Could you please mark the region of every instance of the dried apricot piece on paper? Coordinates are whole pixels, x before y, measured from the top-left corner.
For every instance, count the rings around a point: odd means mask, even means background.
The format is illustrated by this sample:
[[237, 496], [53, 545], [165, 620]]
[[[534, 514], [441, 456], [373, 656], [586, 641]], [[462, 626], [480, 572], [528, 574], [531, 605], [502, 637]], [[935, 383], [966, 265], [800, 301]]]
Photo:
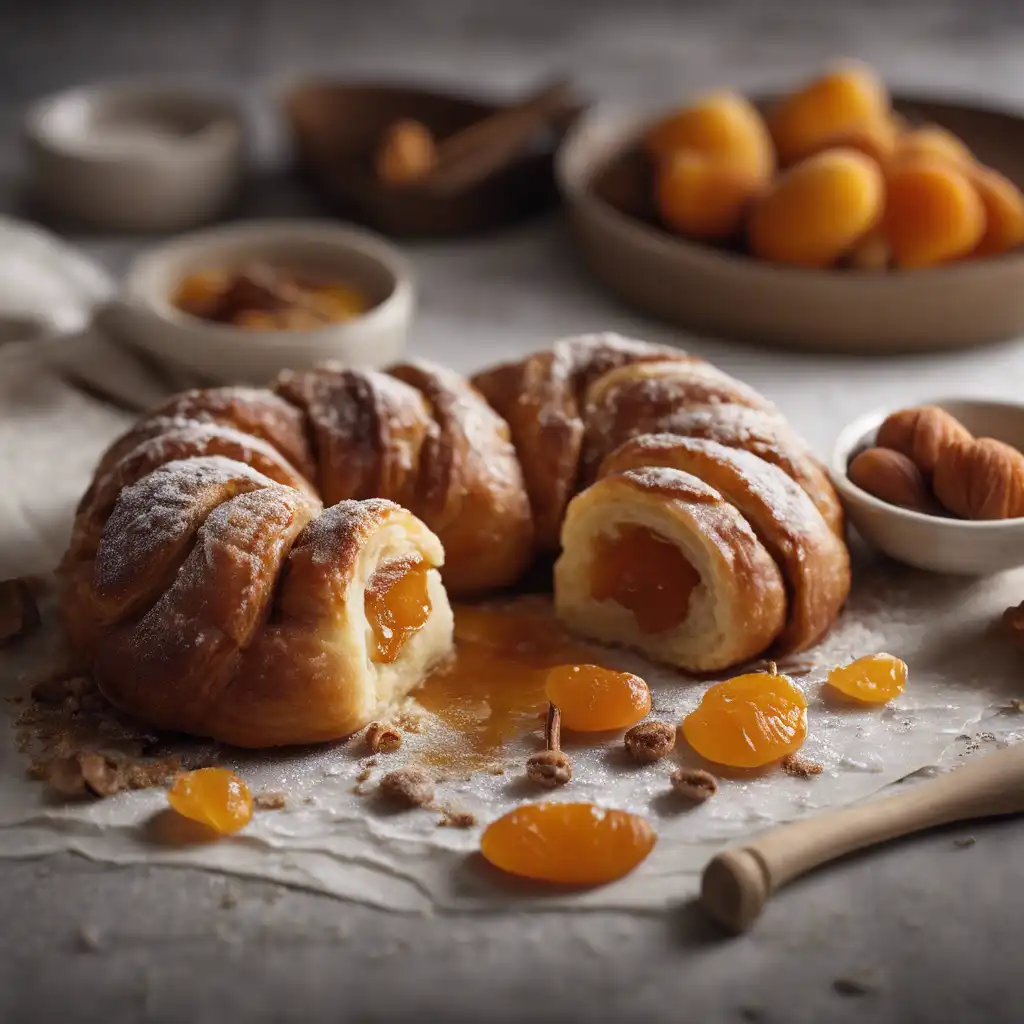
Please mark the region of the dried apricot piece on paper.
[[774, 673], [753, 673], [739, 676], [714, 685], [705, 693], [698, 707], [683, 720], [683, 734], [693, 749], [708, 761], [736, 768], [755, 768], [768, 764], [796, 751], [805, 741], [807, 730], [807, 702], [801, 690], [785, 675]]
[[848, 697], [863, 703], [878, 704], [885, 703], [903, 692], [908, 676], [908, 667], [903, 661], [889, 654], [879, 653], [862, 657], [844, 666], [838, 666], [830, 670], [827, 684]]
[[631, 673], [613, 670], [593, 665], [572, 664], [554, 667], [547, 675], [546, 692], [549, 701], [560, 709], [562, 726], [575, 731], [604, 731], [628, 728], [646, 717], [651, 707], [651, 696], [646, 681]]
[[168, 793], [168, 800], [172, 808], [182, 816], [205, 825], [223, 835], [235, 833], [245, 827], [253, 816], [253, 797], [246, 783], [233, 772], [224, 768], [211, 767], [200, 769], [181, 775], [176, 779]]
[[574, 886], [593, 886], [610, 883], [633, 871], [650, 853], [656, 842], [657, 834], [646, 818], [620, 810], [603, 808], [590, 803], [547, 802], [527, 805], [514, 809], [489, 825], [481, 837], [481, 854], [494, 866], [511, 874], [537, 881]]

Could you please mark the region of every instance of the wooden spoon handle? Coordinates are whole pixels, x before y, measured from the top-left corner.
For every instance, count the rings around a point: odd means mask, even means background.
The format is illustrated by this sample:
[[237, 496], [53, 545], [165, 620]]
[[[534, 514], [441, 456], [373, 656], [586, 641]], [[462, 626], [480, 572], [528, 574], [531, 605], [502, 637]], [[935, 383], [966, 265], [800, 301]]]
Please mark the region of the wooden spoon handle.
[[921, 830], [962, 820], [1024, 812], [1024, 743], [975, 760], [942, 777], [915, 786], [898, 795], [828, 813], [812, 819], [778, 827], [751, 842], [726, 849], [710, 861], [703, 874], [701, 902], [710, 915], [733, 931], [744, 931], [753, 923], [774, 891], [792, 879], [847, 853]]

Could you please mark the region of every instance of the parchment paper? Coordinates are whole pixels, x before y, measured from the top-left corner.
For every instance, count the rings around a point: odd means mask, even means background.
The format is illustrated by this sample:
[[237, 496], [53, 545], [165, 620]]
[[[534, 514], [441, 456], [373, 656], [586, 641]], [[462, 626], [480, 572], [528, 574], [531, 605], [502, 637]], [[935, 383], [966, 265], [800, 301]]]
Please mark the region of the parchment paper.
[[[400, 753], [379, 759], [365, 797], [353, 792], [365, 752], [361, 741], [260, 756], [222, 750], [218, 756], [238, 769], [255, 789], [285, 792], [286, 809], [259, 813], [246, 831], [229, 840], [191, 847], [169, 847], [153, 841], [152, 821], [167, 805], [162, 790], [139, 791], [92, 803], [55, 804], [25, 773], [25, 757], [15, 749], [13, 721], [23, 706], [0, 701], [0, 856], [36, 856], [68, 850], [105, 862], [201, 865], [219, 871], [264, 877], [404, 911], [480, 909], [509, 902], [654, 910], [694, 893], [700, 868], [723, 843], [786, 820], [865, 798], [926, 765], [951, 764], [980, 742], [956, 737], [994, 734], [1000, 743], [1017, 740], [1024, 720], [1010, 704], [1022, 695], [1019, 655], [994, 626], [1003, 608], [1024, 596], [1024, 576], [1020, 572], [984, 581], [944, 579], [894, 566], [858, 551], [855, 593], [837, 628], [814, 655], [820, 667], [797, 680], [809, 697], [810, 732], [802, 754], [825, 767], [814, 779], [790, 778], [776, 769], [761, 776], [723, 780], [716, 798], [692, 810], [668, 796], [667, 775], [682, 758], [640, 769], [624, 759], [620, 737], [610, 737], [597, 747], [573, 749], [575, 779], [551, 799], [592, 800], [648, 814], [661, 836], [653, 854], [636, 873], [616, 885], [576, 895], [507, 884], [475, 856], [480, 829], [439, 828], [437, 811], [387, 812], [371, 793], [379, 773], [411, 760], [432, 735], [408, 736]], [[128, 419], [85, 398], [56, 378], [29, 350], [9, 345], [0, 362], [0, 575], [39, 571], [52, 567], [63, 548], [73, 505], [86, 485], [97, 454]], [[912, 674], [905, 695], [883, 709], [840, 708], [823, 699], [821, 685], [828, 665], [883, 649], [907, 660]], [[481, 825], [537, 793], [524, 785], [521, 765], [538, 740], [529, 735], [508, 748], [505, 775], [479, 774], [439, 786], [439, 802], [473, 812]], [[655, 717], [676, 722], [696, 704], [707, 683], [694, 683], [620, 653], [608, 660], [638, 672], [652, 685]], [[56, 647], [52, 628], [0, 657], [0, 693], [17, 697]]]

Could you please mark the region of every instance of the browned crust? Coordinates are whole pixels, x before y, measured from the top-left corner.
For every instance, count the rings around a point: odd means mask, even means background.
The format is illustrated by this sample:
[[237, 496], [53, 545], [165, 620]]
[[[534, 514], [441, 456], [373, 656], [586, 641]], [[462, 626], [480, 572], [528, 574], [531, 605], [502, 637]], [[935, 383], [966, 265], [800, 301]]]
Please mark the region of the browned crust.
[[775, 642], [774, 651], [781, 656], [808, 648], [828, 631], [849, 594], [850, 570], [848, 549], [831, 529], [805, 492], [777, 467], [744, 450], [729, 448], [710, 440], [664, 435], [644, 435], [627, 442], [605, 459], [599, 472], [602, 476], [640, 467], [665, 466], [694, 475], [716, 490], [744, 516], [781, 569], [789, 594], [787, 626]]
[[603, 375], [624, 366], [653, 361], [686, 361], [691, 358], [684, 352], [610, 334], [581, 336], [556, 343], [551, 349], [536, 352], [515, 363], [503, 364], [477, 374], [472, 380], [495, 410], [508, 422], [531, 502], [538, 544], [542, 551], [557, 551], [560, 530], [565, 509], [578, 485], [580, 457], [585, 429], [582, 407], [589, 386]]
[[95, 678], [103, 694], [115, 705], [161, 728], [206, 735], [217, 732], [208, 706], [237, 672], [239, 656], [249, 645], [267, 617], [282, 566], [296, 538], [317, 513], [320, 506], [295, 489], [272, 485], [233, 497], [213, 510], [197, 532], [195, 543], [169, 586], [139, 619], [130, 618], [101, 634], [94, 663]]
[[825, 471], [779, 413], [728, 403], [680, 408], [664, 418], [659, 432], [688, 437], [708, 439], [728, 447], [745, 450], [778, 467], [807, 493], [835, 533], [842, 538], [844, 531], [844, 516], [842, 507]]

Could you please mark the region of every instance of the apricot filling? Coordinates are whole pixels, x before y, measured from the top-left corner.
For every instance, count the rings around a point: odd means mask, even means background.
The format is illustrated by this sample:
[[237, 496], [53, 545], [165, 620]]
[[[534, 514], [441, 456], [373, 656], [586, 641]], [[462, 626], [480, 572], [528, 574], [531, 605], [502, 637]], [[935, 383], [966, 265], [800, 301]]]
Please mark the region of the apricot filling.
[[602, 731], [628, 728], [641, 720], [651, 711], [651, 697], [649, 689], [644, 680], [628, 672], [617, 671], [589, 664], [556, 666], [547, 674], [546, 693], [549, 701], [560, 709], [562, 723], [566, 728], [577, 731]]
[[233, 834], [246, 826], [252, 817], [253, 811], [253, 799], [247, 784], [229, 769], [212, 767], [189, 772], [177, 778], [168, 793], [168, 802], [178, 814], [207, 826], [221, 835]]
[[677, 546], [648, 528], [634, 524], [621, 524], [615, 534], [600, 534], [596, 541], [590, 573], [591, 595], [597, 601], [613, 600], [632, 613], [640, 630], [646, 634], [661, 633], [677, 627], [686, 619], [692, 592], [700, 583], [700, 575]]
[[364, 603], [366, 616], [373, 632], [375, 649], [372, 655], [374, 661], [390, 664], [397, 659], [405, 642], [426, 624], [432, 609], [427, 587], [428, 567], [417, 555], [385, 562], [375, 570], [366, 588]]
[[509, 873], [534, 880], [563, 885], [590, 886], [609, 883], [629, 873], [647, 857], [655, 845], [657, 835], [645, 818], [619, 810], [608, 810], [589, 803], [538, 803], [516, 808], [488, 826], [481, 839], [481, 853], [492, 865]]
[[455, 655], [433, 671], [415, 695], [420, 706], [435, 715], [459, 737], [455, 743], [448, 734], [429, 740], [420, 753], [425, 762], [450, 771], [476, 771], [501, 762], [504, 744], [538, 729], [547, 707], [545, 687], [549, 670], [556, 666], [591, 662], [595, 651], [569, 638], [552, 614], [548, 602], [530, 596], [504, 605], [458, 606], [455, 610]]
[[753, 673], [739, 676], [714, 685], [704, 695], [698, 707], [684, 719], [682, 728], [685, 737], [693, 749], [708, 761], [736, 768], [755, 768], [768, 764], [796, 751], [803, 744], [807, 730], [807, 702], [802, 692], [784, 675], [772, 673]]

